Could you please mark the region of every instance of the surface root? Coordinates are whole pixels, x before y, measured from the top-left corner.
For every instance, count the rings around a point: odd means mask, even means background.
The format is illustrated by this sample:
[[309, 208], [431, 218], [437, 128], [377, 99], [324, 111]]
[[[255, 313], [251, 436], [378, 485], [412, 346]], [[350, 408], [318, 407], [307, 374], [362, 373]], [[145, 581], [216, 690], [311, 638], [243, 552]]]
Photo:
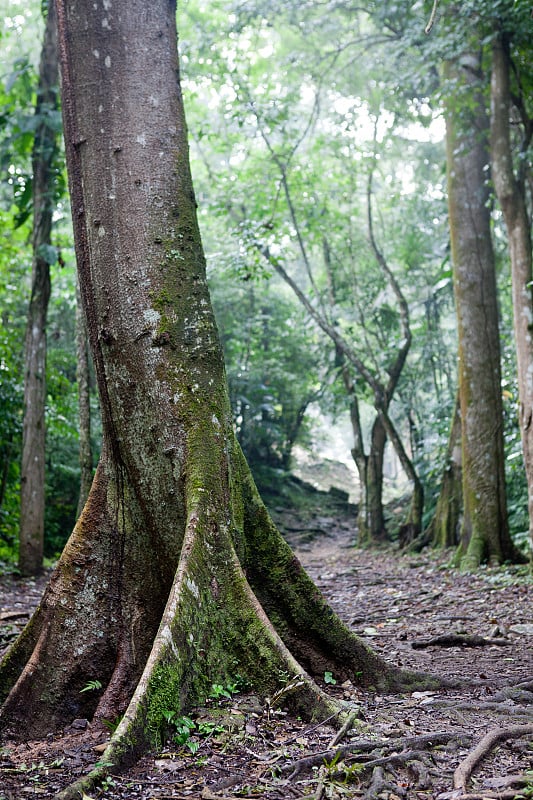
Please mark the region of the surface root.
[[519, 738], [533, 734], [533, 724], [527, 725], [518, 725], [507, 728], [496, 728], [488, 732], [461, 763], [454, 772], [453, 783], [454, 789], [466, 790], [468, 782], [473, 772], [483, 759], [487, 757], [495, 748], [501, 742], [513, 738]]
[[477, 635], [449, 634], [422, 640], [414, 640], [411, 644], [412, 649], [423, 649], [434, 646], [445, 647], [481, 647], [494, 645], [499, 646], [507, 646], [512, 644], [511, 640], [506, 638], [488, 638]]

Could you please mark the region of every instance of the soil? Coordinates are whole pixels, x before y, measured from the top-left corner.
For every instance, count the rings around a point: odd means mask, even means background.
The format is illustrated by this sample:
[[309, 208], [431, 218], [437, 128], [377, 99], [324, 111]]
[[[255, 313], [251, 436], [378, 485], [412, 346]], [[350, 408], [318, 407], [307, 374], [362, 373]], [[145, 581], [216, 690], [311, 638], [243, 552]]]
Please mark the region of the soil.
[[[132, 799], [202, 798], [208, 800], [232, 797], [283, 800], [290, 798], [415, 798], [419, 800], [450, 800], [454, 798], [515, 798], [533, 796], [533, 580], [524, 567], [487, 568], [468, 576], [449, 566], [452, 554], [428, 550], [418, 555], [401, 554], [395, 547], [377, 551], [357, 549], [354, 545], [355, 509], [341, 497], [317, 492], [296, 509], [286, 508], [286, 500], [272, 500], [272, 514], [308, 571], [347, 625], [388, 661], [396, 665], [441, 676], [450, 688], [398, 695], [363, 692], [349, 682], [339, 685], [334, 675], [324, 675], [324, 688], [351, 703], [356, 715], [337, 743], [335, 720], [312, 723], [295, 717], [272, 703], [272, 707], [244, 691], [233, 694], [234, 687], [217, 687], [203, 708], [188, 712], [195, 727], [180, 719], [182, 745], [173, 740], [90, 794], [91, 798]], [[94, 730], [87, 720], [75, 720], [67, 731], [51, 732], [45, 740], [22, 743], [5, 742], [0, 754], [0, 800], [18, 800], [28, 797], [52, 798], [59, 790], [85, 774], [103, 751], [109, 731]], [[4, 649], [21, 628], [40, 598], [47, 576], [32, 581], [0, 576], [0, 647]], [[466, 758], [490, 730], [496, 733], [470, 776]]]

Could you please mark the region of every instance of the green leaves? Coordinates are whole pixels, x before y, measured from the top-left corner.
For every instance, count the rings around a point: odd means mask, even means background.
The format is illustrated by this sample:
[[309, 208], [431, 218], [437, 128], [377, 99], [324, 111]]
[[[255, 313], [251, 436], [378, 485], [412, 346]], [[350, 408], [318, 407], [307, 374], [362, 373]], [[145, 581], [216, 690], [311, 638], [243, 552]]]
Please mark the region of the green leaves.
[[90, 692], [95, 691], [99, 691], [102, 687], [102, 683], [98, 680], [90, 680], [80, 691], [80, 693]]

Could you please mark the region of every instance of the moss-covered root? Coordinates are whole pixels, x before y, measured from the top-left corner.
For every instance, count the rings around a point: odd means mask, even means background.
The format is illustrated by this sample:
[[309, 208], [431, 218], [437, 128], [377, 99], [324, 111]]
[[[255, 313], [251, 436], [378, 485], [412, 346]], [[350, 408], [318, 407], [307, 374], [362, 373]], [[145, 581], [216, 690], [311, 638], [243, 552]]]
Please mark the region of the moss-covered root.
[[262, 697], [273, 696], [283, 683], [290, 689], [290, 706], [311, 717], [342, 719], [349, 706], [334, 700], [324, 693], [294, 658], [276, 632], [246, 580], [227, 532], [217, 529], [217, 556], [209, 537], [213, 531], [201, 509], [190, 514], [180, 561], [174, 582], [150, 656], [125, 715], [113, 735], [98, 765], [86, 776], [58, 794], [56, 800], [76, 800], [110, 774], [121, 770], [148, 748], [160, 746], [166, 729], [168, 712], [180, 713], [206, 698], [212, 683], [236, 670]]
[[238, 451], [235, 457], [241, 469], [241, 484], [244, 488], [244, 541], [240, 546], [242, 562], [249, 582], [271, 622], [287, 647], [312, 676], [323, 676], [325, 671], [330, 671], [342, 679], [348, 679], [360, 686], [377, 688], [383, 691], [405, 691], [439, 686], [438, 679], [428, 675], [401, 670], [386, 662], [353, 633], [347, 627], [332, 610], [274, 525], [260, 498], [244, 461], [240, 460]]
[[[205, 540], [205, 517], [194, 512], [190, 517], [181, 558], [171, 593], [146, 667], [127, 710], [99, 763], [90, 773], [62, 791], [54, 800], [77, 800], [110, 775], [123, 769], [147, 749], [160, 746], [166, 729], [166, 712], [181, 713], [205, 698], [212, 683], [236, 669], [261, 696], [273, 698], [280, 689], [284, 701], [295, 711], [312, 718], [329, 719], [340, 726], [353, 708], [328, 696], [305, 671], [283, 642], [245, 578], [234, 550], [224, 531], [217, 531], [219, 558], [213, 558], [213, 550]], [[431, 685], [429, 676], [414, 676], [410, 685], [406, 679], [404, 688], [420, 687], [422, 677]], [[345, 631], [348, 641], [353, 636]], [[220, 537], [226, 540], [221, 547]]]

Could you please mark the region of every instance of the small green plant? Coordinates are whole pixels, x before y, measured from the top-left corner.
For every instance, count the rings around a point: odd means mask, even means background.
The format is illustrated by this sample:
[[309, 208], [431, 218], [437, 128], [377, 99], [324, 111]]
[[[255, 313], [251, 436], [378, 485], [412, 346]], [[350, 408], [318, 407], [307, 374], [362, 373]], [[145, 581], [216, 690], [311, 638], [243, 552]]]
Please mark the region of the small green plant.
[[215, 723], [216, 722], [198, 722], [197, 725], [197, 732], [199, 736], [203, 736], [208, 737], [216, 733], [221, 733], [225, 730], [223, 726]]
[[196, 724], [189, 716], [178, 716], [173, 710], [164, 712], [165, 720], [175, 728], [175, 732], [172, 739], [180, 746], [186, 746], [193, 755], [197, 752], [200, 746], [198, 742], [191, 739], [191, 732], [196, 729]]
[[530, 800], [533, 796], [533, 771], [527, 770], [524, 774], [524, 778], [527, 782], [525, 786], [518, 792], [516, 796], [516, 800]]
[[223, 726], [215, 722], [205, 721], [197, 723], [188, 716], [179, 716], [173, 711], [164, 712], [164, 716], [166, 720], [176, 730], [172, 738], [177, 744], [188, 748], [192, 755], [196, 755], [202, 743], [195, 737], [203, 737], [207, 738], [215, 733], [221, 733], [225, 730]]
[[223, 685], [219, 684], [212, 684], [211, 691], [208, 698], [215, 700], [219, 700], [223, 697], [231, 699], [231, 693]]
[[337, 682], [333, 675], [330, 671], [326, 671], [324, 674], [324, 680], [326, 684], [335, 685]]
[[118, 727], [124, 715], [119, 715], [113, 720], [105, 719], [101, 720], [104, 725], [110, 732], [110, 733], [114, 733]]
[[219, 702], [224, 699], [231, 699], [234, 695], [239, 693], [243, 689], [244, 681], [238, 674], [233, 682], [229, 682], [224, 685], [218, 683], [212, 684], [208, 698], [206, 698], [206, 704], [210, 701]]
[[82, 693], [90, 691], [97, 691], [101, 689], [102, 687], [102, 683], [98, 680], [92, 680], [87, 683], [80, 691], [80, 693]]

